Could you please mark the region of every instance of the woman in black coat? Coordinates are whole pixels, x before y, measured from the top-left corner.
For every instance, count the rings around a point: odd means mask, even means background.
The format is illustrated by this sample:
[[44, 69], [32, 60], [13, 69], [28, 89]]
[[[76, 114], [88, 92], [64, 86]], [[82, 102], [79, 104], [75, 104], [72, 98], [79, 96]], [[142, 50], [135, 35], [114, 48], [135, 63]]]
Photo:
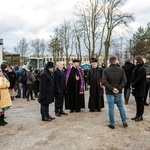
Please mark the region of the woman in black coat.
[[141, 56], [137, 56], [135, 59], [136, 61], [136, 65], [134, 71], [133, 69], [132, 80], [132, 84], [131, 82], [132, 89], [132, 93], [135, 98], [136, 104], [136, 115], [133, 119], [132, 117], [131, 120], [140, 121], [144, 120], [143, 119], [144, 107], [144, 99], [146, 87], [146, 74], [145, 70], [143, 66], [144, 63], [142, 58]]
[[42, 121], [50, 121], [56, 118], [51, 117], [49, 114], [49, 103], [50, 105], [53, 101], [54, 103], [54, 82], [53, 80], [54, 76], [53, 78], [54, 63], [52, 62], [48, 62], [45, 69], [42, 72], [40, 76], [39, 94], [39, 98], [38, 100], [41, 105], [41, 109]]
[[9, 67], [8, 70], [7, 75], [9, 79], [10, 84], [9, 91], [11, 98], [12, 102], [14, 100], [14, 96], [13, 91], [16, 85], [17, 77], [15, 72], [14, 72], [12, 67]]

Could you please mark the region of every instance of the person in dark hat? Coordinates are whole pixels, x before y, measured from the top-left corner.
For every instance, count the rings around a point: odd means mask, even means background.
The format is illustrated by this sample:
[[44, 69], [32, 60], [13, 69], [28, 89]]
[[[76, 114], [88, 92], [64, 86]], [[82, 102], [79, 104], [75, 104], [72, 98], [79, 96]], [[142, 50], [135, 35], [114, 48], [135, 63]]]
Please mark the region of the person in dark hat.
[[80, 112], [81, 110], [81, 108], [85, 108], [84, 91], [84, 78], [82, 72], [82, 71], [79, 67], [79, 62], [81, 62], [77, 59], [74, 59], [73, 61], [73, 65], [68, 67], [66, 71], [66, 87], [65, 104], [65, 108], [70, 110], [70, 112], [75, 112], [73, 111]]
[[40, 112], [41, 110], [42, 121], [50, 121], [56, 118], [53, 118], [55, 117], [50, 116], [49, 111], [49, 104], [50, 104], [54, 102], [54, 78], [53, 74], [54, 68], [55, 67], [53, 62], [48, 62], [46, 65], [45, 69], [41, 72], [40, 77], [39, 92], [39, 96], [38, 100], [41, 105]]
[[104, 90], [103, 92], [102, 77], [103, 69], [100, 67], [98, 67], [98, 63], [97, 59], [93, 58], [91, 61], [91, 66], [92, 66], [90, 70], [89, 69], [88, 77], [87, 82], [88, 80], [88, 87], [90, 94], [89, 100], [89, 104], [88, 106], [90, 110], [90, 112], [94, 112], [96, 111], [100, 112], [103, 107], [104, 109], [104, 100], [103, 96]]

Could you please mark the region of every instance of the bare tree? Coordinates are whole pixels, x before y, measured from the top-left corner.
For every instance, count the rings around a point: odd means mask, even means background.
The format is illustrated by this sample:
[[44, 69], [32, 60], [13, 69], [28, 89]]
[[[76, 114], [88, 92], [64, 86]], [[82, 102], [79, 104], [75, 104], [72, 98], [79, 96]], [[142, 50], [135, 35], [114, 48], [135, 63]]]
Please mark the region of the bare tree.
[[[101, 32], [100, 31], [100, 18], [102, 17], [101, 14], [102, 13], [101, 6], [99, 0], [90, 0], [86, 3], [81, 3], [76, 6], [76, 15], [79, 19], [80, 20], [79, 23], [83, 28], [83, 38], [84, 44], [86, 48], [88, 51], [89, 59], [90, 59], [95, 56], [96, 50], [95, 52], [97, 42], [100, 37]], [[100, 48], [99, 50], [101, 50]]]
[[81, 48], [82, 36], [83, 32], [82, 34], [83, 28], [79, 26], [78, 27], [78, 22], [74, 22], [76, 23], [73, 23], [73, 34], [74, 40], [73, 41], [74, 43], [77, 56], [81, 63], [82, 63], [82, 52]]
[[51, 41], [50, 42], [50, 48], [49, 46], [51, 53], [52, 51], [53, 59], [53, 60], [56, 65], [56, 61], [59, 61], [61, 56], [61, 50], [62, 50], [60, 42], [57, 37], [52, 37]]
[[42, 39], [37, 38], [31, 41], [31, 47], [35, 56], [38, 57], [42, 56], [43, 57], [46, 47], [45, 41]]
[[55, 31], [55, 34], [58, 38], [60, 42], [61, 48], [63, 51], [63, 53], [66, 57], [66, 64], [68, 67], [69, 63], [69, 59], [73, 51], [72, 45], [71, 40], [72, 42], [72, 33], [71, 26], [69, 21], [64, 20], [64, 23], [59, 25], [60, 26], [56, 27], [54, 33]]
[[106, 35], [104, 44], [105, 48], [105, 57], [104, 61], [106, 65], [107, 63], [108, 57], [110, 45], [111, 38], [113, 33], [114, 28], [119, 27], [128, 27], [128, 24], [129, 22], [134, 20], [133, 14], [124, 12], [123, 13], [120, 9], [119, 11], [119, 6], [123, 5], [125, 1], [126, 0], [102, 0], [103, 2], [103, 10], [106, 26], [105, 35], [105, 37]]
[[21, 57], [25, 57], [28, 51], [28, 44], [25, 38], [24, 38], [21, 40], [20, 41], [16, 47], [14, 47], [15, 52], [19, 54], [20, 54]]

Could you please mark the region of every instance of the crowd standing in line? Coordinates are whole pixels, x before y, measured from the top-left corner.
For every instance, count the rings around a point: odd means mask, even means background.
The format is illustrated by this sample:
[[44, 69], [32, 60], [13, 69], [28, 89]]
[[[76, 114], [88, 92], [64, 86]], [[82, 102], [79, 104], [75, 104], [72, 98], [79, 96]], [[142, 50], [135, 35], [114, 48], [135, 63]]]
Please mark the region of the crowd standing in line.
[[[1, 64], [0, 76], [0, 126], [3, 126], [7, 124], [4, 119], [4, 112], [12, 105], [12, 101], [18, 98], [26, 99], [28, 101], [37, 99], [40, 104], [41, 120], [44, 121], [51, 121], [55, 119], [55, 117], [52, 117], [49, 113], [49, 105], [55, 101], [55, 116], [60, 117], [67, 114], [63, 109], [70, 110], [70, 113], [83, 111], [81, 110], [85, 108], [85, 96], [84, 94], [86, 90], [89, 90], [89, 100], [88, 107], [90, 112], [100, 112], [103, 107], [104, 109], [104, 88], [108, 104], [108, 111], [110, 124], [107, 126], [112, 129], [115, 129], [114, 111], [114, 104], [116, 104], [119, 110], [123, 125], [123, 127], [127, 127], [126, 114], [123, 104], [123, 97], [126, 105], [128, 106], [131, 92], [135, 98], [136, 106], [136, 113], [134, 118], [131, 118], [131, 120], [139, 121], [143, 120], [144, 109], [144, 105], [147, 106], [149, 105], [147, 99], [149, 91], [150, 85], [150, 67], [147, 63], [145, 58], [139, 56], [135, 58], [135, 65], [133, 64], [131, 59], [127, 59], [122, 67], [120, 66], [118, 61], [115, 57], [111, 57], [109, 60], [110, 65], [107, 67], [103, 62], [100, 67], [97, 59], [93, 58], [91, 61], [91, 69], [86, 68], [82, 69], [80, 66], [80, 61], [76, 59], [74, 60], [72, 65], [65, 69], [62, 62], [57, 62], [56, 65], [52, 62], [49, 62], [39, 70], [40, 69], [33, 68], [33, 66], [29, 66], [28, 71], [26, 66], [24, 65], [20, 67], [16, 65], [14, 68], [11, 66], [7, 66], [5, 63]], [[8, 104], [3, 106], [1, 103], [2, 101], [6, 101], [8, 98]], [[4, 98], [3, 95], [4, 90], [7, 94], [8, 97]], [[5, 79], [5, 84], [1, 83], [2, 79]], [[122, 98], [122, 92], [124, 88], [123, 96]]]

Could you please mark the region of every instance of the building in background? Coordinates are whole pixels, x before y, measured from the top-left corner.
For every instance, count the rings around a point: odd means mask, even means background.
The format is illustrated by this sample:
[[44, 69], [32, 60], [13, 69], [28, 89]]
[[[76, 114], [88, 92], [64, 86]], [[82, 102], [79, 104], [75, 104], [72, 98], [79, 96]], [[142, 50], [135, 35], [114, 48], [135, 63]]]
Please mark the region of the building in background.
[[18, 54], [7, 52], [3, 52], [3, 60], [5, 60], [5, 62], [9, 65], [13, 66], [18, 65], [20, 66], [20, 54]]

